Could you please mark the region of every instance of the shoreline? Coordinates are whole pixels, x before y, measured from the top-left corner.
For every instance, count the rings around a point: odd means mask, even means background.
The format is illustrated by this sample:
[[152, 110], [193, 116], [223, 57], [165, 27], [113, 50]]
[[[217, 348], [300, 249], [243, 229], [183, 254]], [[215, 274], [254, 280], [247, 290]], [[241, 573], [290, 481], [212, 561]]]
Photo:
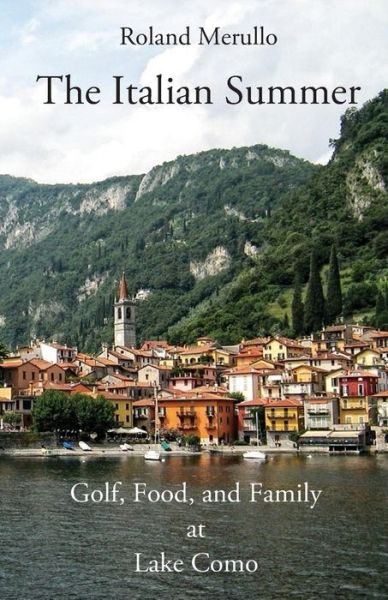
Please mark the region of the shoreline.
[[[135, 446], [133, 451], [123, 451], [118, 447], [95, 447], [90, 451], [84, 451], [79, 448], [73, 450], [69, 450], [62, 448], [34, 448], [10, 449], [0, 450], [0, 460], [2, 456], [11, 457], [72, 457], [89, 456], [101, 458], [102, 457], [143, 457], [146, 450], [156, 450], [161, 453], [161, 457], [174, 456], [198, 456], [202, 454], [207, 454], [215, 456], [241, 456], [248, 451], [252, 451], [257, 448], [256, 446], [220, 447], [212, 449], [206, 448], [199, 451], [193, 451], [183, 448], [174, 448], [170, 451], [165, 451], [157, 444], [147, 444]], [[292, 448], [276, 448], [260, 446], [260, 451], [270, 454], [300, 454], [299, 450]]]
[[[181, 448], [176, 448], [166, 452], [157, 445], [153, 444], [140, 445], [132, 451], [123, 451], [118, 447], [94, 448], [90, 451], [84, 451], [79, 448], [72, 450], [67, 450], [63, 448], [46, 448], [48, 449], [36, 448], [12, 449], [0, 450], [0, 461], [1, 457], [28, 458], [59, 458], [80, 457], [107, 458], [130, 457], [144, 457], [144, 453], [148, 450], [155, 450], [160, 452], [161, 458], [171, 456], [197, 456], [206, 454], [210, 456], [222, 456], [227, 457], [234, 456], [241, 457], [246, 452], [255, 450], [256, 446], [247, 446], [216, 448], [212, 449], [206, 448], [199, 451], [193, 451]], [[268, 455], [290, 455], [311, 457], [311, 455], [328, 456], [374, 456], [388, 454], [385, 449], [380, 449], [378, 452], [368, 451], [359, 455], [351, 452], [335, 454], [323, 451], [319, 451], [311, 449], [302, 451], [295, 448], [278, 448], [274, 447], [260, 446], [260, 450]]]

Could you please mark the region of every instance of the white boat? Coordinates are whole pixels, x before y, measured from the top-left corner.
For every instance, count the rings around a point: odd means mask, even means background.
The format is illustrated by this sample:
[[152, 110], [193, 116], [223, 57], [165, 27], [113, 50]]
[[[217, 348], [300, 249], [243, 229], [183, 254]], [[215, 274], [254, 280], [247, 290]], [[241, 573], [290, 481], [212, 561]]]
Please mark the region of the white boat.
[[160, 460], [160, 453], [154, 450], [148, 450], [150, 451], [146, 451], [144, 455], [145, 460], [149, 460], [158, 461]]
[[243, 458], [248, 459], [262, 460], [266, 460], [267, 457], [265, 453], [258, 451], [248, 451], [243, 454]]
[[84, 451], [91, 451], [92, 449], [86, 442], [80, 441], [79, 443], [79, 447]]
[[120, 444], [120, 450], [125, 452], [126, 451], [133, 451], [133, 447], [130, 445], [126, 443], [122, 443], [124, 444]]

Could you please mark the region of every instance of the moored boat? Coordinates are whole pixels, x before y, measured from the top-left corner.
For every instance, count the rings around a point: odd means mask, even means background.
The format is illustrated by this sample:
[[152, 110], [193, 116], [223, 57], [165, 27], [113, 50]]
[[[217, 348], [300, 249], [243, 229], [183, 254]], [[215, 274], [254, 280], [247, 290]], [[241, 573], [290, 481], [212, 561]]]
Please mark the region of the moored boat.
[[265, 453], [258, 451], [248, 451], [243, 454], [243, 458], [247, 459], [262, 460], [266, 460], [267, 457]]
[[79, 443], [79, 447], [84, 451], [91, 451], [92, 449], [86, 442], [80, 441]]
[[64, 441], [63, 444], [63, 448], [69, 450], [74, 450], [74, 443], [70, 441]]
[[160, 453], [154, 450], [148, 450], [150, 451], [146, 451], [144, 455], [145, 460], [159, 461], [160, 459]]

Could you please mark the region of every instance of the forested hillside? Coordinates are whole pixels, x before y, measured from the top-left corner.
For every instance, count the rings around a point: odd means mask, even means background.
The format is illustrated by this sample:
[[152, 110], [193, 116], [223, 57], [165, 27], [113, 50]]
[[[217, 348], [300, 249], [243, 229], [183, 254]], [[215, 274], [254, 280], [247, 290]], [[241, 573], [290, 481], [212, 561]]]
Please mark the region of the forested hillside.
[[167, 335], [174, 342], [190, 341], [205, 333], [225, 343], [239, 341], [242, 337], [290, 329], [290, 308], [295, 270], [307, 281], [311, 248], [315, 246], [324, 281], [332, 243], [336, 242], [344, 292], [344, 314], [372, 318], [378, 287], [387, 273], [388, 225], [387, 193], [387, 95], [386, 91], [358, 111], [348, 111], [342, 119], [340, 138], [331, 142], [336, 150], [328, 166], [314, 166], [283, 151], [261, 146], [210, 151], [182, 157], [154, 168], [146, 175], [113, 178], [90, 185], [41, 185], [26, 179], [0, 176], [0, 275], [3, 283], [0, 295], [0, 336], [8, 346], [28, 342], [32, 336], [54, 338], [93, 351], [104, 341], [112, 342], [112, 305], [119, 273], [125, 269], [132, 294], [141, 294], [138, 303], [138, 335], [140, 339]]

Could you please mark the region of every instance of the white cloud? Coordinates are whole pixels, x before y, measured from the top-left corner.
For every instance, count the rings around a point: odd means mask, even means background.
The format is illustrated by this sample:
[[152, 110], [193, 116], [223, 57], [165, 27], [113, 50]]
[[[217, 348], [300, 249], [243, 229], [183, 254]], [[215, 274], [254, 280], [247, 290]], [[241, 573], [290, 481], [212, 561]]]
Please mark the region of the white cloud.
[[[7, 50], [0, 55], [0, 111], [5, 117], [0, 124], [0, 172], [31, 177], [43, 182], [90, 181], [112, 175], [144, 172], [157, 163], [185, 154], [215, 147], [228, 147], [261, 143], [290, 149], [295, 154], [316, 162], [323, 162], [329, 158], [328, 139], [338, 136], [340, 115], [344, 112], [344, 106], [250, 106], [246, 104], [227, 106], [224, 101], [226, 92], [225, 81], [230, 74], [241, 74], [245, 85], [259, 86], [278, 85], [362, 85], [361, 102], [371, 98], [384, 87], [387, 43], [385, 24], [386, 0], [376, 0], [372, 8], [367, 0], [290, 0], [249, 0], [242, 2], [231, 0], [181, 0], [178, 10], [174, 0], [152, 0], [146, 3], [122, 0], [57, 0], [54, 4], [37, 0], [35, 13], [25, 18], [15, 12], [15, 23]], [[278, 45], [270, 47], [227, 46], [149, 47], [134, 48], [120, 45], [120, 26], [131, 26], [138, 32], [146, 32], [151, 24], [160, 32], [181, 32], [189, 24], [195, 41], [197, 28], [201, 25], [209, 29], [218, 25], [228, 32], [249, 32], [256, 24], [278, 35]], [[175, 85], [208, 85], [212, 87], [214, 106], [112, 106], [112, 74], [123, 74], [126, 84], [150, 85], [158, 73], [173, 77]], [[37, 74], [73, 73], [75, 83], [101, 86], [101, 103], [96, 106], [66, 106], [60, 101], [54, 106], [43, 106], [44, 86], [34, 82]]]

